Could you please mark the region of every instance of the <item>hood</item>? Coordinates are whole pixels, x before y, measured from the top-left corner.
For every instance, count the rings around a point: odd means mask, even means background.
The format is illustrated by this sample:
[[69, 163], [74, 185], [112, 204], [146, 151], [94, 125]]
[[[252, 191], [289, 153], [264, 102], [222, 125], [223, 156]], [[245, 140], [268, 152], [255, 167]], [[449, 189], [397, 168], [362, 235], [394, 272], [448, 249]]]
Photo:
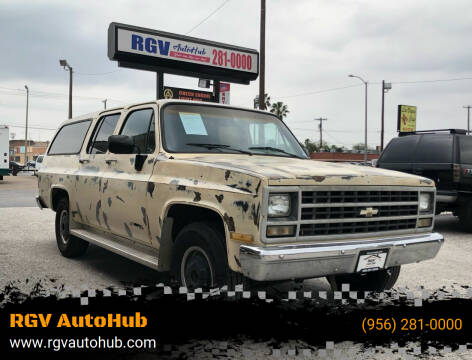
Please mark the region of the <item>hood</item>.
[[261, 177], [267, 180], [270, 185], [381, 185], [404, 186], [434, 186], [434, 182], [426, 178], [396, 171], [375, 168], [367, 166], [325, 162], [306, 159], [286, 158], [288, 157], [229, 154], [173, 154], [174, 158], [230, 170], [242, 172]]

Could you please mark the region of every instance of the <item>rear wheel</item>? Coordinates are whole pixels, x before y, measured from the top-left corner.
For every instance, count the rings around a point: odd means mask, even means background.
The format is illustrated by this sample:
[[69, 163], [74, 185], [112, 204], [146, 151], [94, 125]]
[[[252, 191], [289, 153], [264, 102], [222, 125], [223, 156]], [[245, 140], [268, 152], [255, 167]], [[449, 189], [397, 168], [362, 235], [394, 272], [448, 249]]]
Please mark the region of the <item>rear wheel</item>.
[[227, 285], [230, 290], [237, 284], [244, 284], [247, 289], [248, 280], [244, 276], [229, 269], [228, 265], [224, 235], [217, 231], [214, 226], [202, 222], [198, 222], [187, 225], [183, 228], [176, 237], [173, 252], [171, 272], [174, 279], [182, 285], [191, 289], [202, 288], [208, 289]]
[[64, 197], [59, 200], [56, 209], [55, 228], [57, 244], [60, 251], [63, 256], [70, 258], [77, 257], [84, 254], [88, 247], [88, 242], [71, 235], [69, 229], [70, 222], [69, 209], [69, 203], [68, 198]]
[[400, 266], [396, 266], [385, 269], [366, 273], [357, 273], [328, 276], [328, 280], [333, 291], [342, 291], [342, 284], [350, 284], [349, 289], [352, 291], [382, 291], [391, 289], [398, 279], [400, 272]]
[[465, 201], [460, 207], [457, 212], [457, 214], [459, 218], [460, 225], [464, 230], [468, 232], [472, 232], [472, 201]]

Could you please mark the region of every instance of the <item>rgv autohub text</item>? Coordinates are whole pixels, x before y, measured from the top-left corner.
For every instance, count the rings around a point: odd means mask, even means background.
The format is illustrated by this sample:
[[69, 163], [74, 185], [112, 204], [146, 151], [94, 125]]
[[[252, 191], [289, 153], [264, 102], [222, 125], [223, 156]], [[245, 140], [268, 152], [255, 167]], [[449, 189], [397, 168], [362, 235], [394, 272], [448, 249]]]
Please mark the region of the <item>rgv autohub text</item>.
[[15, 313], [10, 313], [10, 327], [28, 327], [35, 328], [42, 327], [44, 328], [52, 326], [59, 327], [92, 328], [112, 327], [116, 328], [120, 327], [143, 328], [147, 326], [148, 322], [147, 318], [138, 312], [133, 315], [124, 315], [117, 313], [111, 313], [103, 315], [93, 315], [89, 314], [83, 315], [70, 315], [63, 313], [58, 316], [57, 321], [52, 320], [57, 317], [50, 313], [29, 313], [25, 314]]

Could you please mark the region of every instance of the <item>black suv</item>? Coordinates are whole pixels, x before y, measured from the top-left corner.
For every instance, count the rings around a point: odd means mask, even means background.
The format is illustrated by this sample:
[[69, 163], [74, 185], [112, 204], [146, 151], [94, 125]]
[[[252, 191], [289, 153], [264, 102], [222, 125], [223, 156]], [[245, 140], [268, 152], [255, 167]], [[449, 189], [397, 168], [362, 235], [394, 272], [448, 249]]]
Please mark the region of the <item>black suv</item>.
[[437, 190], [436, 205], [436, 213], [438, 214], [444, 211], [451, 211], [460, 218], [461, 223], [467, 230], [472, 231], [472, 136], [467, 135], [467, 130], [449, 129], [443, 130], [418, 131], [413, 133], [405, 133], [391, 140], [379, 158], [376, 166], [382, 168], [396, 170], [426, 177], [435, 181]]

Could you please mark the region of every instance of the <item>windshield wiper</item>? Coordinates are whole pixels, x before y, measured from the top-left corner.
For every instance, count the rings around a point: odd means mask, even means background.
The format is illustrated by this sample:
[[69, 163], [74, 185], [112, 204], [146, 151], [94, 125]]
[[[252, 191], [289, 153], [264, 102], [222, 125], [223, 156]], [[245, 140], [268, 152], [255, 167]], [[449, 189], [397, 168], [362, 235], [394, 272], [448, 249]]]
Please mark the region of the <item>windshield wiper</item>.
[[249, 147], [250, 150], [266, 150], [283, 153], [290, 156], [302, 159], [306, 159], [302, 157], [288, 152], [282, 149], [274, 147], [266, 146], [261, 146], [259, 147]]
[[223, 144], [219, 144], [199, 143], [187, 143], [186, 145], [203, 147], [209, 149], [209, 150], [214, 149], [226, 149], [239, 152], [244, 154], [253, 155], [253, 153], [248, 151], [236, 148], [231, 147], [230, 145]]

